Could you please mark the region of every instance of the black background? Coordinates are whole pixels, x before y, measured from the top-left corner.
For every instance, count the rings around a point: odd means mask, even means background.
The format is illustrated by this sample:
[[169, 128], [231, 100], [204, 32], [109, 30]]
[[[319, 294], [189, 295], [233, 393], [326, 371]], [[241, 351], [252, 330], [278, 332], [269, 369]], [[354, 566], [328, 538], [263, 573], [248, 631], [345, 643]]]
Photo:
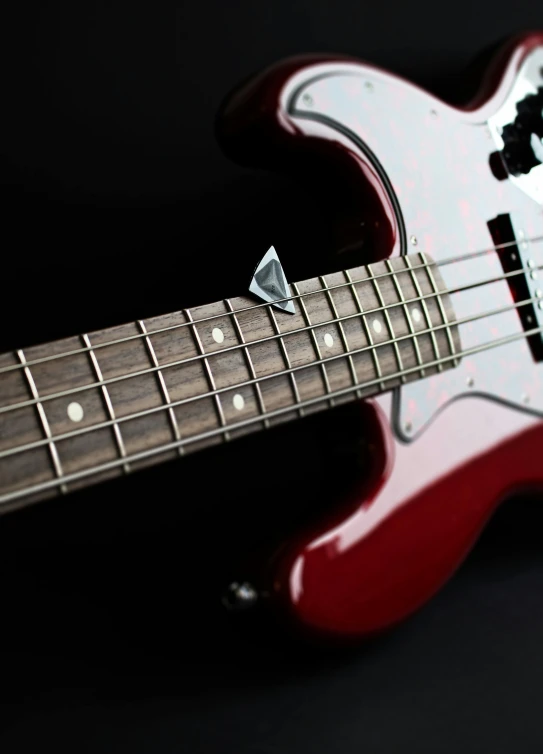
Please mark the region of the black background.
[[[353, 650], [331, 650], [300, 645], [264, 616], [233, 620], [220, 609], [219, 592], [231, 577], [241, 575], [245, 554], [260, 549], [269, 532], [330, 502], [337, 481], [320, 470], [340, 467], [348, 485], [357, 429], [346, 410], [257, 440], [242, 442], [0, 519], [0, 750], [6, 754], [42, 750], [80, 752], [231, 752], [253, 754], [342, 752], [533, 752], [542, 750], [543, 676], [543, 567], [541, 498], [514, 499], [501, 508], [465, 565], [432, 603], [395, 632]], [[222, 156], [214, 138], [214, 116], [225, 93], [242, 78], [285, 55], [317, 51], [350, 53], [389, 68], [438, 91], [463, 91], [462, 71], [480, 50], [515, 31], [543, 27], [543, 10], [532, 0], [441, 3], [304, 0], [265, 2], [207, 0], [186, 4], [23, 3], [1, 12], [0, 207], [0, 351], [243, 293], [255, 263], [272, 242], [280, 249], [291, 280], [335, 268], [326, 253], [327, 221], [323, 196], [300, 181], [239, 168]], [[259, 487], [259, 480], [276, 474], [282, 483]]]

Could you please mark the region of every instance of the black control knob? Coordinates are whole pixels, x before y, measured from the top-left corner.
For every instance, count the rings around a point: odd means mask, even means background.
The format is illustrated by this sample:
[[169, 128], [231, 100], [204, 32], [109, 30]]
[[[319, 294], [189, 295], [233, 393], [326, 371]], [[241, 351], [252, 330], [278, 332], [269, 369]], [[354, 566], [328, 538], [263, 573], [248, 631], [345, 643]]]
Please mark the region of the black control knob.
[[528, 96], [517, 104], [517, 109], [518, 115], [515, 122], [518, 130], [529, 137], [535, 133], [540, 139], [543, 138], [543, 87], [539, 89], [537, 94]]
[[539, 146], [543, 139], [543, 87], [539, 87], [537, 94], [529, 95], [516, 104], [517, 114], [514, 122], [505, 126], [502, 131], [502, 137], [505, 144], [501, 154], [510, 174], [517, 176], [529, 173], [533, 168], [542, 163], [541, 156], [542, 152]]

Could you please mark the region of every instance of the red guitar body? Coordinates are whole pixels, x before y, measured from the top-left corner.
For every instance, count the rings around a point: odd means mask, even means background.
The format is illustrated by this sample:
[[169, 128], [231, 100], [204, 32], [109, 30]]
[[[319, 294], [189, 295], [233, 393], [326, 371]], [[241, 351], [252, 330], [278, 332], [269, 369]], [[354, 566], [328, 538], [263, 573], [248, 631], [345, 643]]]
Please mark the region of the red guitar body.
[[[459, 566], [499, 502], [514, 491], [542, 486], [543, 478], [543, 422], [529, 400], [543, 389], [541, 367], [522, 338], [499, 353], [492, 350], [464, 360], [463, 391], [447, 383], [454, 369], [421, 382], [423, 400], [435, 406], [417, 427], [420, 400], [410, 399], [401, 420], [414, 437], [402, 437], [392, 394], [357, 404], [370, 439], [374, 460], [372, 478], [362, 480], [357, 498], [337, 503], [329, 517], [280, 550], [270, 564], [268, 582], [261, 586], [295, 622], [314, 633], [346, 639], [374, 634], [399, 622], [426, 602]], [[543, 235], [543, 207], [506, 176], [499, 176], [489, 166], [496, 147], [487, 124], [505, 103], [526, 61], [543, 49], [543, 33], [513, 39], [490, 63], [477, 97], [459, 110], [389, 73], [350, 59], [298, 58], [277, 65], [235, 92], [226, 103], [219, 124], [220, 139], [227, 153], [243, 164], [293, 169], [310, 163], [331, 172], [334, 180], [346, 182], [359, 201], [365, 224], [372, 224], [371, 258], [361, 259], [360, 264], [405, 253], [428, 252], [436, 261], [494, 246], [487, 222], [508, 212], [529, 238]], [[505, 281], [498, 284], [499, 298], [492, 302], [493, 293], [476, 291], [477, 306], [501, 305], [515, 299]], [[500, 266], [494, 255], [477, 260], [482, 276], [499, 273]], [[517, 311], [506, 316], [508, 332], [523, 331]], [[518, 405], [500, 395], [500, 390], [518, 392]], [[401, 211], [401, 222], [390, 195], [394, 195]], [[377, 169], [374, 154], [383, 170]]]

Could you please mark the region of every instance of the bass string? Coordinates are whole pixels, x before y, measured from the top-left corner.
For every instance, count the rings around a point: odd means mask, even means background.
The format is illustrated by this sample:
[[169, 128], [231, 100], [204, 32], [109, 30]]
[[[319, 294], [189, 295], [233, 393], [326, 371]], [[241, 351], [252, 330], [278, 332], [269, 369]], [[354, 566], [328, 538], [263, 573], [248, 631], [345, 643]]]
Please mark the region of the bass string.
[[[359, 390], [404, 376], [421, 370], [421, 365], [408, 369], [358, 385], [328, 393], [322, 396], [302, 401], [292, 406], [282, 408], [223, 427], [207, 431], [191, 437], [126, 456], [75, 472], [25, 488], [0, 495], [0, 505], [26, 496], [43, 492], [129, 464], [145, 460], [196, 442], [204, 441], [219, 435], [225, 436], [230, 432], [288, 413], [336, 398], [355, 393]], [[525, 332], [501, 338], [425, 364], [425, 369], [470, 355], [474, 355], [521, 339], [542, 333], [543, 327], [537, 327]]]
[[[142, 338], [211, 321], [228, 316], [229, 311], [218, 314], [149, 331], [145, 335], [141, 333], [110, 340], [93, 346], [84, 347], [27, 361], [26, 366], [31, 367], [45, 362], [57, 360], [134, 340], [141, 340]], [[440, 267], [472, 259], [505, 249], [517, 246], [518, 241], [510, 241], [477, 251], [468, 253], [461, 256], [449, 257], [439, 262], [424, 262], [404, 269], [392, 270], [372, 276], [376, 280], [387, 278], [402, 273], [426, 269], [433, 266]], [[274, 304], [282, 303], [342, 288], [349, 287], [351, 283], [345, 282], [305, 293], [293, 295], [286, 298], [276, 300]], [[235, 310], [234, 314], [239, 314], [270, 306], [269, 302], [264, 302]], [[21, 364], [8, 365], [0, 368], [0, 374], [7, 372], [21, 369]], [[538, 243], [543, 241], [543, 236], [536, 236], [527, 239], [523, 239], [523, 243]], [[424, 259], [424, 252], [419, 252], [419, 256]], [[353, 283], [365, 282], [364, 279]], [[441, 293], [447, 293], [446, 289]]]
[[[189, 363], [206, 359], [266, 342], [277, 340], [299, 333], [356, 318], [362, 317], [396, 308], [402, 308], [411, 303], [423, 302], [428, 299], [438, 298], [443, 295], [457, 293], [498, 282], [526, 273], [533, 274], [535, 270], [542, 270], [543, 266], [517, 269], [497, 277], [478, 281], [455, 288], [437, 291], [372, 309], [333, 319], [265, 337], [208, 352], [200, 353], [190, 357], [105, 379], [99, 379], [92, 383], [65, 390], [5, 406], [0, 407], [0, 414], [7, 413], [60, 398], [79, 394], [96, 388], [166, 370], [175, 367], [183, 366]], [[234, 315], [238, 312], [228, 312], [218, 316], [226, 317]], [[31, 360], [26, 360], [24, 366], [28, 368], [32, 364]], [[191, 325], [197, 324], [197, 319], [186, 324]], [[359, 281], [352, 281], [346, 285], [351, 286]], [[375, 281], [376, 277], [369, 278], [367, 282]], [[95, 347], [84, 349], [93, 352]], [[454, 320], [447, 325], [455, 325]]]
[[[184, 405], [249, 386], [256, 385], [271, 379], [351, 356], [398, 342], [425, 335], [450, 327], [451, 323], [443, 323], [438, 326], [418, 331], [415, 335], [408, 333], [395, 339], [391, 339], [375, 345], [369, 345], [329, 357], [319, 359], [314, 362], [289, 368], [221, 388], [217, 388], [202, 394], [189, 397], [106, 421], [53, 436], [51, 441], [58, 442], [87, 434], [132, 420], [139, 419], [152, 414], [170, 410], [178, 406]], [[455, 326], [459, 326], [511, 311], [540, 300], [534, 297], [486, 312], [466, 317], [452, 323]], [[0, 451], [0, 460], [10, 456], [15, 455], [48, 445], [50, 439], [44, 438], [33, 442]], [[396, 373], [388, 377], [384, 377], [376, 381], [380, 383], [390, 379], [401, 377], [405, 373]], [[413, 371], [421, 371], [433, 365], [431, 364], [419, 364]], [[353, 385], [353, 389], [362, 390], [371, 385], [367, 383]], [[260, 412], [261, 421], [267, 420], [267, 412]], [[301, 405], [298, 400], [289, 410], [295, 410]], [[462, 358], [463, 352], [454, 355], [455, 360]], [[326, 393], [320, 400], [327, 400], [330, 394]], [[197, 441], [192, 439], [185, 439], [185, 443]], [[230, 429], [230, 424], [225, 430]]]

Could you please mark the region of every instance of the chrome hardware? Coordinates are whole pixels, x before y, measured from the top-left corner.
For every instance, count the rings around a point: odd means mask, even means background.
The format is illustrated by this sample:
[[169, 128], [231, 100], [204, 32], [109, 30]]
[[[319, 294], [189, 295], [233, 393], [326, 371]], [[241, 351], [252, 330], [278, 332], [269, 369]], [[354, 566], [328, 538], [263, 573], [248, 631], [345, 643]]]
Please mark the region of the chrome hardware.
[[254, 587], [248, 582], [232, 582], [227, 588], [222, 599], [223, 604], [228, 610], [238, 611], [247, 609], [255, 605], [258, 600], [258, 593]]

